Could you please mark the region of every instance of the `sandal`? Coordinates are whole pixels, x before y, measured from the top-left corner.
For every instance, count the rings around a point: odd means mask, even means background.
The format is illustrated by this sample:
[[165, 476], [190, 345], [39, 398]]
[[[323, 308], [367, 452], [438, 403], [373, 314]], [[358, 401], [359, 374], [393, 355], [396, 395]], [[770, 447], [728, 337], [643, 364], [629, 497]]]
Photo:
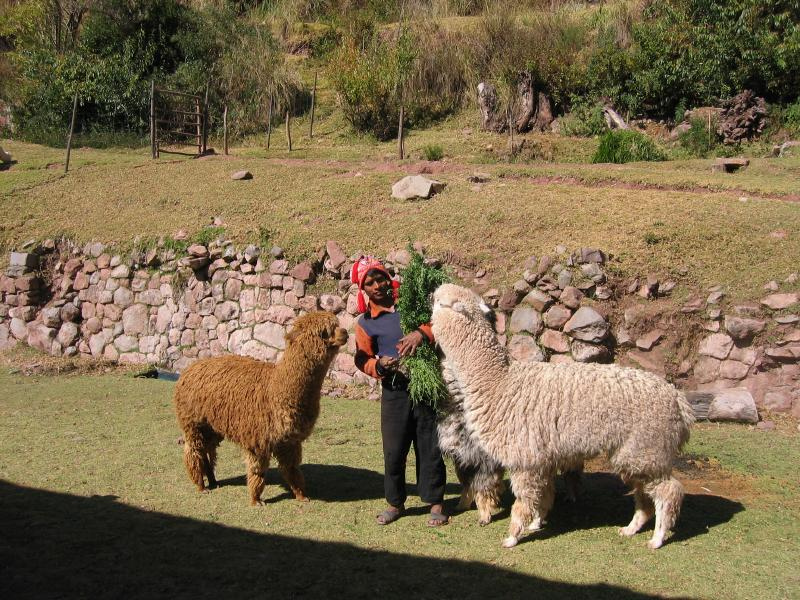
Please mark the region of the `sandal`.
[[387, 525], [397, 520], [402, 516], [403, 510], [401, 509], [394, 510], [387, 508], [377, 515], [376, 522], [380, 525]]
[[438, 527], [443, 526], [449, 523], [449, 517], [441, 513], [435, 512], [431, 512], [429, 516], [429, 520], [427, 522], [427, 527]]

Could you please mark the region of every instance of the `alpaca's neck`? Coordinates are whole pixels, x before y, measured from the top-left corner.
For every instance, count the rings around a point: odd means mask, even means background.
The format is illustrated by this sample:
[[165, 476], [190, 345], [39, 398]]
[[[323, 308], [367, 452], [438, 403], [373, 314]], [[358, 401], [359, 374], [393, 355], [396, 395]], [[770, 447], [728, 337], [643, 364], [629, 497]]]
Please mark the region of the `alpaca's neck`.
[[291, 413], [311, 416], [315, 420], [319, 410], [320, 394], [323, 381], [332, 361], [333, 357], [329, 352], [322, 357], [316, 357], [308, 356], [302, 349], [289, 346], [285, 352], [282, 358], [276, 365], [271, 377], [272, 399], [281, 405], [288, 408]]
[[509, 359], [506, 351], [499, 343], [494, 333], [489, 329], [470, 330], [468, 335], [459, 330], [456, 336], [446, 344], [453, 349], [444, 348], [449, 363], [465, 396], [465, 407], [468, 402], [470, 408], [478, 408], [485, 403], [493, 404], [499, 399], [500, 393], [498, 383], [504, 379], [509, 367]]

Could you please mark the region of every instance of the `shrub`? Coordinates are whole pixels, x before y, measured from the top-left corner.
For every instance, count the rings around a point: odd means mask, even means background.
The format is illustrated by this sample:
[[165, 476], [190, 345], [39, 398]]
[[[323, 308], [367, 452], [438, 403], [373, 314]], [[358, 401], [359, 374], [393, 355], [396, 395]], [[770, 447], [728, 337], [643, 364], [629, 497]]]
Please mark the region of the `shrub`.
[[603, 114], [603, 107], [598, 103], [590, 103], [579, 100], [572, 104], [572, 109], [560, 120], [561, 134], [572, 136], [588, 137], [601, 135], [608, 129]]
[[712, 119], [710, 131], [707, 121], [701, 118], [694, 118], [690, 120], [690, 129], [680, 134], [678, 139], [680, 146], [684, 149], [692, 156], [702, 158], [713, 154], [722, 141], [720, 136], [717, 131], [716, 120]]
[[422, 150], [425, 160], [432, 161], [439, 161], [444, 157], [444, 153], [443, 149], [440, 145], [434, 144], [430, 144], [425, 146], [424, 146]]
[[639, 132], [631, 130], [610, 130], [601, 137], [599, 146], [592, 159], [592, 163], [624, 163], [638, 161], [656, 161], [665, 160], [665, 155], [650, 138]]
[[800, 135], [800, 97], [794, 103], [786, 107], [783, 112], [783, 125], [794, 135]]

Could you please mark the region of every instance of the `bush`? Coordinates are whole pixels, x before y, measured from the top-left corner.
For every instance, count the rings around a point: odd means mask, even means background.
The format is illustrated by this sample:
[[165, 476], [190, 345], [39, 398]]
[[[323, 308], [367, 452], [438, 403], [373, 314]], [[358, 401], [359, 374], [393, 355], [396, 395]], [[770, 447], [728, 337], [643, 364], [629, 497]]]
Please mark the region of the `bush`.
[[428, 161], [439, 161], [444, 157], [444, 153], [443, 148], [439, 145], [435, 144], [431, 144], [423, 147], [423, 157]]
[[607, 126], [603, 113], [603, 107], [598, 103], [591, 103], [583, 102], [578, 100], [574, 103], [570, 112], [560, 119], [560, 123], [561, 133], [569, 136], [590, 137], [602, 134], [607, 131]]
[[406, 32], [402, 36], [385, 39], [375, 35], [365, 48], [360, 48], [354, 39], [348, 40], [335, 54], [329, 68], [329, 73], [346, 117], [356, 131], [368, 133], [383, 141], [393, 138], [397, 133], [401, 95], [403, 99], [405, 124], [410, 127], [424, 125], [450, 114], [461, 105], [466, 84], [463, 68], [453, 53], [456, 45], [449, 43], [448, 34], [434, 35], [429, 28]]
[[788, 106], [783, 110], [783, 125], [794, 135], [800, 135], [800, 99], [799, 97], [795, 103]]
[[610, 130], [601, 137], [599, 146], [592, 159], [592, 163], [624, 163], [638, 161], [659, 161], [667, 159], [665, 155], [650, 138], [643, 134], [632, 130]]
[[721, 137], [717, 132], [716, 120], [712, 120], [711, 125], [711, 131], [709, 134], [709, 129], [708, 122], [700, 118], [694, 118], [690, 120], [690, 129], [680, 134], [678, 139], [681, 147], [694, 157], [704, 158], [714, 153], [722, 141]]

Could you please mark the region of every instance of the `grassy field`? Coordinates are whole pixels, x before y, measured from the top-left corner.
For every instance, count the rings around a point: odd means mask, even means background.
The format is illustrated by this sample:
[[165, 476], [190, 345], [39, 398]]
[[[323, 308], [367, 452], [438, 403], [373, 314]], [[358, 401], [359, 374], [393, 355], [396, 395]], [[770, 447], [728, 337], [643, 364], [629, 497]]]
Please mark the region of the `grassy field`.
[[[366, 251], [383, 254], [412, 240], [422, 240], [434, 254], [452, 250], [477, 260], [498, 284], [515, 280], [526, 257], [551, 252], [556, 245], [600, 247], [614, 255], [613, 268], [618, 274], [675, 276], [682, 266], [689, 270], [679, 281], [687, 290], [722, 284], [733, 298], [754, 297], [771, 278], [781, 281], [797, 269], [796, 257], [800, 254], [800, 205], [797, 201], [800, 158], [756, 159], [746, 171], [732, 175], [711, 174], [709, 160], [632, 164], [621, 166], [537, 162], [531, 163], [485, 162], [483, 133], [462, 134], [457, 128], [443, 128], [411, 134], [406, 146], [413, 150], [440, 138], [448, 156], [437, 164], [390, 158], [394, 147], [322, 129], [312, 143], [300, 141], [296, 152], [247, 146], [235, 149], [232, 155], [193, 160], [165, 158], [152, 162], [145, 150], [76, 150], [71, 171], [65, 177], [60, 169], [61, 151], [17, 142], [2, 142], [19, 162], [0, 176], [0, 249], [10, 250], [25, 241], [63, 234], [82, 240], [96, 239], [128, 247], [137, 236], [154, 239], [184, 228], [194, 233], [220, 215], [226, 223], [226, 233], [238, 242], [258, 242], [265, 232], [295, 259], [305, 258], [328, 239], [338, 239], [348, 253]], [[390, 186], [403, 175], [419, 171], [424, 166], [449, 185], [430, 201], [391, 201]], [[490, 182], [477, 187], [466, 179], [475, 170], [490, 174]], [[250, 169], [255, 179], [244, 182], [230, 181], [229, 174], [240, 169]], [[578, 139], [576, 147], [594, 142]]]
[[[491, 526], [479, 528], [475, 511], [456, 515], [447, 528], [427, 529], [423, 506], [412, 496], [408, 515], [387, 528], [375, 526], [374, 517], [383, 506], [378, 404], [359, 396], [325, 399], [320, 422], [303, 450], [310, 504], [296, 503], [271, 468], [264, 507], [249, 508], [238, 448], [223, 442], [218, 467], [219, 490], [198, 495], [185, 473], [171, 402], [172, 383], [121, 375], [27, 376], [7, 366], [0, 371], [0, 568], [7, 597], [240, 597], [247, 595], [278, 597], [416, 598], [555, 597], [586, 598], [796, 598], [800, 592], [798, 537], [800, 533], [800, 483], [797, 478], [800, 444], [795, 424], [781, 423], [777, 431], [767, 433], [740, 426], [698, 425], [678, 471], [689, 492], [675, 535], [663, 549], [652, 553], [645, 548], [646, 532], [631, 539], [618, 538], [615, 528], [628, 522], [633, 505], [618, 479], [597, 468], [586, 476], [584, 496], [572, 507], [559, 496], [548, 527], [510, 551], [501, 549], [511, 498]], [[448, 483], [446, 507], [455, 507], [458, 485]], [[408, 474], [413, 482], [413, 455]]]

